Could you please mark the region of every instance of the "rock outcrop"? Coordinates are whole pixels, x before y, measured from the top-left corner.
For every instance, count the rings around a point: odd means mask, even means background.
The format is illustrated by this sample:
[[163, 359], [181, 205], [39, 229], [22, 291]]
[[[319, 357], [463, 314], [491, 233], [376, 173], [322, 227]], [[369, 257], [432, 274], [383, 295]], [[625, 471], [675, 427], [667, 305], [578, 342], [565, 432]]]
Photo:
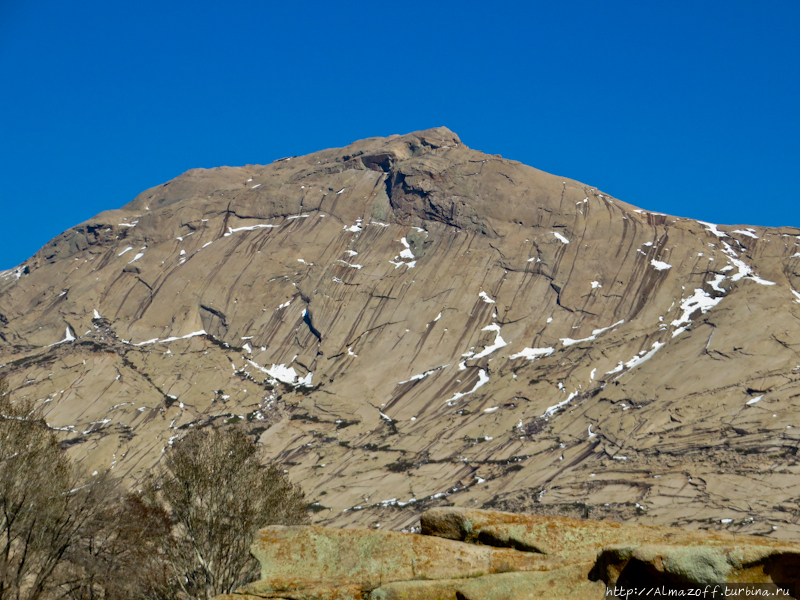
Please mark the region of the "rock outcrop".
[[644, 590], [673, 590], [727, 584], [771, 584], [793, 592], [800, 589], [800, 545], [753, 537], [572, 519], [454, 508], [437, 508], [422, 514], [422, 534], [319, 527], [269, 527], [261, 531], [252, 549], [262, 566], [261, 580], [216, 600], [250, 600], [254, 598], [284, 598], [294, 600], [512, 600], [543, 598], [604, 598], [613, 587]]
[[423, 509], [442, 504], [725, 530], [791, 539], [800, 536], [800, 465], [797, 460], [800, 382], [800, 229], [722, 226], [641, 210], [584, 184], [467, 148], [453, 132], [440, 128], [377, 139], [259, 166], [192, 170], [60, 235], [17, 269], [0, 274], [0, 364], [16, 396], [37, 400], [73, 455], [91, 470], [112, 467], [132, 483], [140, 479], [185, 429], [235, 422], [255, 434], [310, 495], [318, 524], [411, 530]]

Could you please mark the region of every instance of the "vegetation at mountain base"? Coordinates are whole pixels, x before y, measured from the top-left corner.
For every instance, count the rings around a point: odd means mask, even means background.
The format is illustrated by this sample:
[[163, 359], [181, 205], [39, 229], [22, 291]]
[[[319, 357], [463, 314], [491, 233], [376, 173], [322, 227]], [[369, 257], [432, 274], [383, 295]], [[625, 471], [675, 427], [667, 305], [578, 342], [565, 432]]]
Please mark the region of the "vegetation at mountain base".
[[232, 591], [257, 577], [259, 565], [248, 549], [257, 530], [266, 525], [299, 525], [308, 521], [305, 497], [302, 491], [288, 480], [280, 466], [263, 464], [261, 448], [239, 429], [193, 429], [166, 454], [164, 462], [152, 479], [146, 502], [155, 510], [165, 507], [171, 515], [174, 526], [163, 557], [172, 570], [176, 587], [188, 598], [209, 598]]
[[49, 600], [57, 598], [76, 600], [111, 600], [137, 598], [156, 600], [211, 598], [254, 579], [259, 566], [249, 553], [249, 546], [258, 528], [272, 524], [305, 524], [306, 506], [302, 490], [290, 483], [281, 467], [262, 464], [262, 449], [250, 438], [236, 428], [193, 430], [166, 452], [163, 463], [139, 493], [127, 493], [111, 472], [84, 474], [69, 458], [32, 400], [12, 400], [6, 382], [0, 378], [0, 597], [4, 600]]

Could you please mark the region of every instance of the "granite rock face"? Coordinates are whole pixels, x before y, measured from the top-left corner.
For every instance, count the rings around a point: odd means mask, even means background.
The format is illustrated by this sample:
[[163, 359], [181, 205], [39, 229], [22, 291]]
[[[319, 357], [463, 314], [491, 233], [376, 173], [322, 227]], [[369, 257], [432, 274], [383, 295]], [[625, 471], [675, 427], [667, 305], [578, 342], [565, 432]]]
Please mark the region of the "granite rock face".
[[192, 170], [58, 236], [24, 264], [0, 275], [0, 364], [16, 396], [38, 400], [74, 455], [92, 470], [110, 466], [135, 483], [187, 427], [237, 422], [251, 430], [311, 496], [317, 523], [409, 530], [425, 508], [443, 504], [715, 529], [797, 539], [800, 466], [797, 461], [800, 384], [800, 229], [714, 225], [642, 210], [584, 184], [468, 148], [450, 130], [442, 128], [370, 140], [259, 166]]
[[[269, 527], [261, 531], [251, 549], [262, 565], [261, 579], [217, 600], [249, 600], [253, 598], [290, 598], [294, 600], [532, 600], [536, 598], [604, 598], [612, 587], [652, 591], [636, 597], [658, 596], [655, 588], [677, 590], [692, 586], [755, 583], [797, 590], [800, 583], [800, 546], [756, 537], [563, 518], [439, 507], [422, 515], [422, 535], [378, 530], [337, 529], [325, 527]], [[515, 549], [522, 543], [531, 548], [550, 547], [549, 554]], [[459, 540], [453, 540], [453, 523], [459, 523]], [[516, 558], [508, 561], [503, 551]], [[492, 530], [492, 537], [480, 535]]]

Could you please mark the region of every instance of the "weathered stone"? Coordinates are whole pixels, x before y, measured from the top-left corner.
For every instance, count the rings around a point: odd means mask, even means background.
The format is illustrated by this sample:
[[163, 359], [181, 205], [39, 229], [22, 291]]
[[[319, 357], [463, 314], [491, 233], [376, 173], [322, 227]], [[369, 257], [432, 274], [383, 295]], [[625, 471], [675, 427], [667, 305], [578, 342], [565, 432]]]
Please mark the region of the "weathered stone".
[[[293, 600], [522, 600], [569, 598], [588, 599], [605, 597], [607, 587], [678, 589], [682, 586], [733, 583], [757, 583], [800, 588], [800, 546], [749, 536], [560, 518], [441, 507], [423, 514], [421, 535], [375, 530], [354, 530], [317, 527], [269, 527], [260, 531], [252, 551], [262, 564], [262, 579], [239, 590], [240, 594], [266, 598], [289, 598]], [[549, 555], [484, 544], [544, 548], [546, 541]]]
[[727, 533], [694, 531], [675, 528], [633, 525], [609, 521], [598, 521], [450, 507], [440, 507], [424, 512], [420, 520], [422, 534], [468, 542], [540, 552], [548, 556], [556, 556], [566, 561], [584, 561], [595, 556], [600, 550], [608, 546], [624, 545], [630, 547], [648, 544], [668, 544], [676, 546], [735, 547], [745, 552], [761, 553], [784, 547], [782, 541], [750, 536], [735, 536]]
[[551, 599], [592, 600], [605, 597], [606, 588], [605, 583], [589, 581], [585, 576], [590, 565], [572, 565], [572, 566], [548, 572], [536, 573], [512, 573], [476, 578], [462, 583], [457, 590], [459, 600], [527, 600]]
[[562, 565], [560, 560], [512, 549], [484, 547], [428, 536], [387, 531], [339, 529], [310, 526], [274, 526], [261, 529], [251, 551], [261, 564], [261, 580], [244, 588], [247, 593], [280, 592], [292, 589], [304, 589], [314, 585], [357, 584], [366, 589], [378, 587], [388, 582], [421, 579], [433, 580], [471, 577], [491, 573], [518, 571], [548, 570]]
[[[273, 580], [272, 582], [258, 581], [239, 590], [243, 595], [261, 598], [279, 598], [287, 600], [361, 600], [365, 597], [362, 585], [346, 584], [342, 585], [326, 584], [320, 584], [320, 582], [305, 582], [308, 586], [298, 580], [291, 582]], [[278, 587], [274, 590], [273, 585]]]
[[[212, 600], [262, 600], [263, 596], [258, 596], [242, 593], [241, 594], [237, 592], [232, 594], [222, 594], [214, 597]], [[273, 600], [291, 600], [286, 598], [282, 597], [273, 597]]]
[[421, 580], [394, 582], [381, 586], [370, 593], [369, 600], [455, 600], [457, 590], [464, 580], [449, 579], [447, 580], [437, 580], [429, 581]]
[[512, 573], [491, 575], [459, 580], [399, 582], [386, 585], [373, 591], [370, 596], [370, 600], [505, 600], [572, 599], [586, 600], [603, 598], [606, 588], [605, 583], [589, 581], [587, 575], [591, 564], [584, 564], [543, 572]]
[[320, 580], [314, 580], [297, 577], [274, 577], [267, 579], [262, 579], [249, 584], [236, 592], [266, 598], [279, 597], [294, 600], [360, 600], [363, 595], [363, 586], [336, 579]]
[[732, 583], [773, 583], [785, 586], [793, 585], [800, 590], [800, 548], [766, 546], [753, 544], [751, 540], [744, 539], [731, 546], [711, 545], [649, 545], [612, 547], [603, 549], [591, 574], [591, 578], [604, 580], [610, 586], [617, 585], [632, 587], [647, 585], [670, 585]]

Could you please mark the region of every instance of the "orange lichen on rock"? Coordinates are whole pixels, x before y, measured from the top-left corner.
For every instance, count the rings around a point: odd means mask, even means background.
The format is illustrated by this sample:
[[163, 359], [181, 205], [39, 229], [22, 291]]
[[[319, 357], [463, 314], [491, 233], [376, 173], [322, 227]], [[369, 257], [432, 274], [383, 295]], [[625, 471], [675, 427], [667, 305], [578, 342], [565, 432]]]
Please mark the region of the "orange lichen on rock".
[[567, 598], [604, 598], [608, 586], [644, 587], [747, 583], [800, 588], [800, 545], [756, 537], [565, 518], [452, 508], [432, 509], [421, 516], [421, 535], [377, 530], [338, 529], [314, 526], [270, 527], [261, 530], [251, 549], [262, 565], [262, 579], [239, 590], [241, 595], [220, 597], [216, 600], [249, 600], [253, 597], [298, 600], [521, 600]]

